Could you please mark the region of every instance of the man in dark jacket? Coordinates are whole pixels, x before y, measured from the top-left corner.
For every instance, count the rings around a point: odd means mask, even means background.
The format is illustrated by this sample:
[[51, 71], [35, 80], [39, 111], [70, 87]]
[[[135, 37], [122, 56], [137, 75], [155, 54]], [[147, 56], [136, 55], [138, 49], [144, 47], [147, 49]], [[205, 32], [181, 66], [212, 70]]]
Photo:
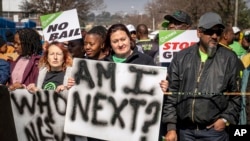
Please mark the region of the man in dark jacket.
[[162, 120], [167, 128], [167, 132], [165, 136], [167, 141], [177, 141], [177, 133], [179, 141], [190, 140], [197, 140], [195, 139], [210, 141], [228, 141], [229, 136], [225, 130], [226, 126], [230, 124], [237, 124], [239, 119], [241, 97], [236, 95], [225, 95], [224, 92], [239, 92], [239, 88], [238, 84], [239, 76], [237, 65], [238, 59], [235, 53], [223, 47], [218, 45], [219, 39], [224, 27], [221, 18], [218, 14], [212, 12], [208, 12], [200, 17], [198, 24], [197, 35], [200, 39], [198, 43], [177, 53], [173, 59], [168, 70], [169, 91], [174, 93], [172, 95], [167, 97], [164, 103], [163, 115]]

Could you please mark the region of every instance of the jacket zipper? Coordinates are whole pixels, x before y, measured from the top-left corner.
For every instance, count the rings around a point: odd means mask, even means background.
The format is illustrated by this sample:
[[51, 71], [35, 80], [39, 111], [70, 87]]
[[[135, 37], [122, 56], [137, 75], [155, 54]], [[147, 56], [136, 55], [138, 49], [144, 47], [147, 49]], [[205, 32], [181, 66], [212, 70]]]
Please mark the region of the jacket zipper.
[[[196, 83], [196, 87], [194, 93], [194, 98], [192, 104], [192, 122], [195, 123], [194, 118], [194, 108], [195, 100], [197, 99], [195, 99], [198, 89], [198, 87], [200, 80], [201, 75], [203, 71], [204, 63], [205, 62], [201, 62], [198, 73], [198, 75]], [[198, 130], [198, 125], [197, 128]]]

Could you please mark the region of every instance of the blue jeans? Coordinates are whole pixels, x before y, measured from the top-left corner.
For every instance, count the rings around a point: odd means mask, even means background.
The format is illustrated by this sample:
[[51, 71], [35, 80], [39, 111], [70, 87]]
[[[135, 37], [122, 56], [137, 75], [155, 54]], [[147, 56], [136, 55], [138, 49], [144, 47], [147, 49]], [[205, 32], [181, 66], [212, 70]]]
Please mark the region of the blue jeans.
[[241, 110], [240, 114], [239, 125], [246, 125], [247, 123], [246, 107], [246, 95], [245, 97], [244, 92], [246, 92], [247, 86], [249, 82], [248, 83], [250, 69], [248, 68], [244, 70], [243, 73], [241, 87], [242, 97]]
[[225, 130], [221, 131], [217, 131], [213, 129], [215, 128], [205, 129], [207, 128], [201, 129], [187, 129], [184, 128], [179, 130], [178, 141], [229, 141], [229, 136], [228, 134]]

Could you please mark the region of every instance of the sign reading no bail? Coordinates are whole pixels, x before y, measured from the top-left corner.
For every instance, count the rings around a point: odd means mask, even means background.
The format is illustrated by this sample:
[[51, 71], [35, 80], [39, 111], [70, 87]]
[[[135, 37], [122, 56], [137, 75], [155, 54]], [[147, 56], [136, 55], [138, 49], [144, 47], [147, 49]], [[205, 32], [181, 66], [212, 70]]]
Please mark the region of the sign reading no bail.
[[74, 10], [71, 10], [60, 12], [55, 13], [41, 16], [40, 18], [43, 30], [44, 37], [45, 41], [51, 42], [53, 41], [57, 41], [62, 42], [77, 39], [82, 38], [81, 33], [78, 17], [76, 9], [72, 9]]

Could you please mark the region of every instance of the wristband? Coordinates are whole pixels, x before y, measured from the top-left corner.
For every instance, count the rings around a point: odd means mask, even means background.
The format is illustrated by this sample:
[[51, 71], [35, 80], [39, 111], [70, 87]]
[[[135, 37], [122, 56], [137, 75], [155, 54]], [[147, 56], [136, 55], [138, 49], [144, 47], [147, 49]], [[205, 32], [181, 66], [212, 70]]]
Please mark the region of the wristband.
[[228, 126], [231, 124], [224, 118], [221, 118], [227, 127]]

